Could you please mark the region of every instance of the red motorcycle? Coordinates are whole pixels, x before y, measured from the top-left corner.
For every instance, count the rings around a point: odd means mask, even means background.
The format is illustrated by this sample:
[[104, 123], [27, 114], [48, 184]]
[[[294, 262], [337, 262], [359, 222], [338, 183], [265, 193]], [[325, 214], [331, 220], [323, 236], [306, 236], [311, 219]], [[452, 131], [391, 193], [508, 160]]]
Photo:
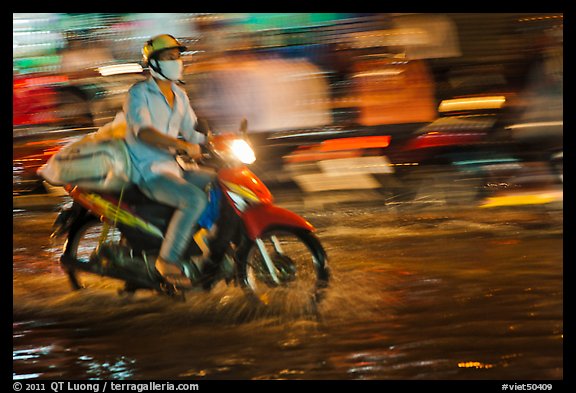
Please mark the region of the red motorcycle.
[[[196, 289], [209, 290], [214, 286], [194, 276], [192, 263], [196, 256], [208, 256], [219, 269], [218, 280], [240, 287], [249, 298], [261, 303], [268, 303], [276, 296], [285, 301], [287, 293], [295, 299], [318, 302], [329, 282], [329, 272], [326, 253], [315, 233], [315, 228], [301, 216], [274, 204], [271, 192], [246, 166], [255, 161], [254, 153], [246, 137], [246, 122], [241, 127], [242, 135], [209, 135], [201, 166], [213, 170], [216, 175], [208, 190], [209, 202], [194, 231], [195, 235], [186, 252], [184, 270]], [[125, 281], [124, 292], [132, 293], [139, 289], [149, 289], [173, 296], [183, 296], [183, 291], [167, 283], [154, 267], [163, 237], [174, 209], [149, 199], [133, 185], [129, 185], [119, 193], [105, 193], [91, 191], [67, 184], [66, 189], [73, 200], [61, 210], [54, 224], [52, 237], [67, 235], [67, 240], [60, 262], [74, 289], [83, 288], [77, 273], [88, 272]], [[178, 160], [185, 170], [186, 163], [182, 161]]]

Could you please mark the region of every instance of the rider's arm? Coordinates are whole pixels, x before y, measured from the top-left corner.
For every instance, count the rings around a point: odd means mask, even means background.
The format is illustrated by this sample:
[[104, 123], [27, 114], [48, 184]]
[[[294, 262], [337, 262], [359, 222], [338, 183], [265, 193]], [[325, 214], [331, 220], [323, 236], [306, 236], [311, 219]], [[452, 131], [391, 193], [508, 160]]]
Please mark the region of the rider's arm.
[[200, 155], [200, 149], [197, 144], [187, 142], [166, 134], [160, 131], [152, 125], [152, 117], [149, 111], [148, 99], [146, 95], [147, 87], [144, 83], [137, 83], [129, 89], [126, 101], [124, 105], [124, 111], [127, 122], [130, 126], [131, 131], [136, 138], [144, 142], [160, 149], [170, 151], [171, 149], [182, 150], [186, 152], [195, 159]]
[[175, 149], [184, 151], [193, 158], [198, 158], [201, 154], [199, 145], [175, 138], [162, 133], [151, 126], [144, 126], [137, 132], [137, 137], [144, 142], [162, 149], [165, 150]]

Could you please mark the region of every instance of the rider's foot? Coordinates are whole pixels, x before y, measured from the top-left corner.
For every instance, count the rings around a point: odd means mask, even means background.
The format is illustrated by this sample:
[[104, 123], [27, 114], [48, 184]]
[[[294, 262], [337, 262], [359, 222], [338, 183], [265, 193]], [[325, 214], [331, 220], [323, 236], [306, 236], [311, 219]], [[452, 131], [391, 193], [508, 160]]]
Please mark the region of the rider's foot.
[[182, 268], [175, 264], [167, 261], [162, 258], [158, 257], [156, 261], [155, 266], [158, 272], [162, 275], [166, 282], [171, 284], [180, 289], [188, 289], [192, 288], [192, 284], [191, 280], [187, 277]]

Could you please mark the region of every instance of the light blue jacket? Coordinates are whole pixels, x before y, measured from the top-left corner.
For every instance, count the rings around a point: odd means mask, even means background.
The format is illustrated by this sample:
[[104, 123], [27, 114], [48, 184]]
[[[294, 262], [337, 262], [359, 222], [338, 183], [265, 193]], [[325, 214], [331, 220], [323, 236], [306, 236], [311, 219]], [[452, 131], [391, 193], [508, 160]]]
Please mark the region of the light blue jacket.
[[136, 83], [129, 89], [124, 106], [124, 111], [127, 125], [126, 136], [126, 141], [133, 166], [131, 181], [140, 184], [160, 172], [158, 168], [164, 165], [177, 165], [173, 155], [167, 151], [151, 146], [140, 140], [137, 136], [138, 131], [145, 126], [152, 126], [161, 132], [173, 137], [180, 135], [189, 142], [200, 144], [204, 142], [205, 136], [195, 130], [197, 118], [192, 108], [188, 97], [185, 91], [173, 82], [172, 89], [175, 95], [172, 109], [153, 78], [148, 78], [147, 80]]

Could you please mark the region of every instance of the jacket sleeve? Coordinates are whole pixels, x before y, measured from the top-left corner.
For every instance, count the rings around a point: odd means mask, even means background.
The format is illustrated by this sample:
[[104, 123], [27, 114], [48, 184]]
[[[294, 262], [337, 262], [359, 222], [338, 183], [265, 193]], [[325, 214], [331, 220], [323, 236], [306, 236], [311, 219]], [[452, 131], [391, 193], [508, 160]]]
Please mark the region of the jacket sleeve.
[[136, 137], [140, 129], [145, 126], [152, 126], [152, 120], [146, 96], [142, 85], [136, 84], [129, 89], [125, 103], [123, 108], [125, 113], [128, 132], [132, 132]]

